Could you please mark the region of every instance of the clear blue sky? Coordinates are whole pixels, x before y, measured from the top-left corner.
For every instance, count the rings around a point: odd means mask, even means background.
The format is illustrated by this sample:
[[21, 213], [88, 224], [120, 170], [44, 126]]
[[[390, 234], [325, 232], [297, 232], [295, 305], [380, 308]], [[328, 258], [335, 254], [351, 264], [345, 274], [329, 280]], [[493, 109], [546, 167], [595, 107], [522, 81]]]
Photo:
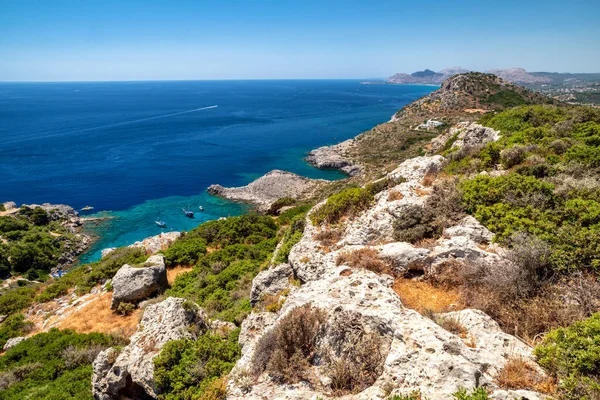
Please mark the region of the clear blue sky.
[[128, 80], [176, 79], [347, 78], [385, 77], [399, 71], [408, 72], [428, 68], [436, 70], [457, 65], [477, 70], [520, 66], [530, 71], [600, 72], [600, 1], [543, 1], [531, 0], [509, 1], [432, 1], [414, 0], [410, 1], [260, 0], [172, 0], [168, 1], [98, 0], [0, 0], [0, 81]]

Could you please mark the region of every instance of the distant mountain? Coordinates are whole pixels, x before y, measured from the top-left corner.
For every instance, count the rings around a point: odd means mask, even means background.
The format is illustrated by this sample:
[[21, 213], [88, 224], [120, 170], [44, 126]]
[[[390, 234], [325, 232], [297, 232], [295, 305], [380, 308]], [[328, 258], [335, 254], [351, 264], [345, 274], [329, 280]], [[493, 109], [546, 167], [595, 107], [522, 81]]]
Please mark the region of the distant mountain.
[[[450, 67], [437, 72], [428, 69], [422, 71], [418, 71], [411, 74], [402, 73], [398, 73], [387, 79], [387, 83], [402, 84], [441, 84], [443, 81], [452, 76], [465, 73], [471, 71], [458, 67]], [[509, 69], [499, 69], [487, 71], [487, 72], [495, 75], [509, 82], [530, 84], [537, 83], [548, 83], [551, 81], [548, 77], [540, 76], [536, 76], [526, 71], [522, 68], [511, 68]]]
[[535, 76], [521, 68], [502, 69], [491, 70], [487, 71], [487, 72], [495, 75], [507, 81], [514, 83], [524, 83], [528, 84], [535, 83], [550, 83], [552, 79], [545, 77]]

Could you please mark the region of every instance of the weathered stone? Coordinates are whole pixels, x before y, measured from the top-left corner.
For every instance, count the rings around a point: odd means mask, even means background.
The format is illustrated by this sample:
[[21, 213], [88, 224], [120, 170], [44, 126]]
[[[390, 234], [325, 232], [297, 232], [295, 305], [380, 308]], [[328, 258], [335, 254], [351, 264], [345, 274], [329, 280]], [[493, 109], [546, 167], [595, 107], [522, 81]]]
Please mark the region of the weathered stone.
[[275, 295], [279, 293], [290, 286], [290, 279], [293, 275], [293, 270], [289, 264], [279, 264], [281, 265], [274, 266], [261, 272], [254, 278], [250, 295], [251, 304], [256, 304], [260, 299], [262, 295]]
[[147, 306], [145, 310], [137, 331], [130, 339], [130, 343], [119, 352], [115, 349], [109, 349], [100, 353], [93, 364], [92, 389], [95, 400], [112, 400], [121, 398], [144, 399], [157, 397], [157, 390], [154, 380], [154, 371], [153, 360], [160, 352], [162, 348], [168, 341], [183, 339], [195, 339], [209, 328], [207, 316], [198, 306], [185, 306], [186, 299], [170, 297], [157, 304]]
[[3, 347], [3, 350], [6, 351], [14, 347], [20, 343], [21, 342], [27, 339], [27, 337], [15, 337], [7, 340], [7, 341]]
[[136, 303], [154, 294], [159, 293], [166, 289], [168, 284], [163, 255], [155, 255], [148, 258], [146, 262], [139, 266], [133, 266], [126, 264], [118, 270], [112, 280], [113, 294], [111, 308], [116, 309], [121, 302]]

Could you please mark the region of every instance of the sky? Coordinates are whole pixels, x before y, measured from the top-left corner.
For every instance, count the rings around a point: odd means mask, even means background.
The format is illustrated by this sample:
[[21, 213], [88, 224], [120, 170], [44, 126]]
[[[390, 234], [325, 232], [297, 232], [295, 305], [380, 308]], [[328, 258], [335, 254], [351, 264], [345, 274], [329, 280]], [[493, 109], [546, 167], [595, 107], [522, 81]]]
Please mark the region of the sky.
[[491, 0], [466, 1], [308, 0], [246, 1], [228, 0], [119, 0], [0, 0], [0, 81], [46, 81], [246, 79], [380, 78], [403, 72], [459, 66], [473, 70], [522, 67], [529, 71], [572, 72], [600, 72], [600, 0], [585, 1]]

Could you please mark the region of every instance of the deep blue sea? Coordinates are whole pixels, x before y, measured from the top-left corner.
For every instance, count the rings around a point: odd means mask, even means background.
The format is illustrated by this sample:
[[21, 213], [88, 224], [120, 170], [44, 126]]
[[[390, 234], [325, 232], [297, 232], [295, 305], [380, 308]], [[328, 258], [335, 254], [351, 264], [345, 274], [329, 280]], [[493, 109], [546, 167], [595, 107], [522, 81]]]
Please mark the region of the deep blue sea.
[[[428, 86], [380, 85], [360, 85], [358, 80], [279, 80], [275, 81], [191, 81], [48, 83], [0, 83], [0, 201], [14, 201], [18, 204], [46, 202], [68, 204], [77, 209], [89, 205], [94, 207], [94, 214], [113, 218], [87, 227], [101, 238], [81, 261], [96, 260], [102, 248], [126, 245], [161, 232], [154, 222], [158, 216], [168, 224], [166, 230], [188, 230], [207, 220], [244, 212], [248, 207], [208, 196], [204, 190], [213, 182], [228, 186], [243, 185], [272, 169], [283, 169], [313, 178], [340, 179], [340, 172], [316, 170], [302, 160], [312, 148], [345, 140], [388, 120], [395, 111], [436, 88]], [[196, 212], [196, 219], [186, 218], [180, 210], [187, 206]], [[206, 212], [197, 212], [199, 204]]]

